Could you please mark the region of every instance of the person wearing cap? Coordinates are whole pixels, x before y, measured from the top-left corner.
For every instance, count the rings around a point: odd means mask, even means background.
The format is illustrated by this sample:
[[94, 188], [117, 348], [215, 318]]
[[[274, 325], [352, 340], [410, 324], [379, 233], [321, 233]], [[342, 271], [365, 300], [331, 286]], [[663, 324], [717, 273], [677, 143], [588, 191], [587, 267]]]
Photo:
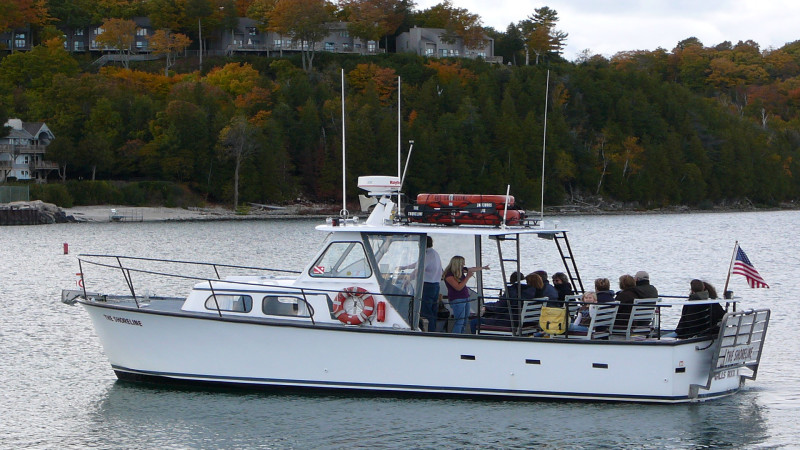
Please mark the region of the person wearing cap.
[[642, 294], [641, 298], [658, 298], [658, 292], [657, 288], [651, 285], [649, 278], [649, 274], [645, 271], [641, 270], [635, 273], [636, 289]]

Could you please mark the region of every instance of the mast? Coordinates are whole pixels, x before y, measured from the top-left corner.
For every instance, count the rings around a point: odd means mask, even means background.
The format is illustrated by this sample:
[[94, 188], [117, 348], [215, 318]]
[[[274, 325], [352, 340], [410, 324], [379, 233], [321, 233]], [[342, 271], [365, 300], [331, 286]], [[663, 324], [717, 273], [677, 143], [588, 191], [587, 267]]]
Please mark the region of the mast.
[[[401, 77], [398, 75], [398, 94], [397, 117], [397, 175], [401, 180], [401, 187], [404, 176], [401, 172], [401, 151], [402, 147], [401, 142]], [[401, 216], [402, 209], [401, 204], [401, 198], [402, 194], [398, 189], [397, 196], [397, 218]]]
[[342, 129], [342, 204], [343, 206], [340, 215], [343, 219], [349, 216], [346, 205], [346, 156], [345, 109], [344, 70], [342, 67], [341, 72], [341, 95]]
[[543, 146], [542, 157], [542, 168], [541, 191], [541, 202], [540, 223], [544, 224], [543, 223], [544, 197], [545, 169], [546, 142], [547, 122], [547, 115], [549, 95], [549, 82], [550, 70], [548, 69], [547, 73], [544, 118]]

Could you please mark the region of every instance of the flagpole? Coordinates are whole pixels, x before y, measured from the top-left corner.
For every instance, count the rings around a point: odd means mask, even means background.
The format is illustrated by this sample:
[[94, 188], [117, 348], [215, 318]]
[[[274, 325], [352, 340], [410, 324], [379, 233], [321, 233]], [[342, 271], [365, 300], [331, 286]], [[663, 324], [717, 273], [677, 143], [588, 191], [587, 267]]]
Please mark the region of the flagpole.
[[723, 298], [728, 289], [730, 277], [731, 276], [732, 268], [738, 248], [738, 239], [735, 243], [735, 244], [727, 276], [725, 284], [723, 291]]

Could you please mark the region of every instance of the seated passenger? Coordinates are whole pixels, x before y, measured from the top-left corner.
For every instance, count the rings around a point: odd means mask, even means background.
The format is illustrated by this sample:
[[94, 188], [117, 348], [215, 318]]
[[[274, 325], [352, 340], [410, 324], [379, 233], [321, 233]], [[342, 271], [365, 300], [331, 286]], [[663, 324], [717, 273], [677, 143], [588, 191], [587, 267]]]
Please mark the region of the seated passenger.
[[559, 294], [555, 287], [549, 283], [548, 275], [546, 271], [542, 270], [537, 270], [535, 273], [540, 276], [542, 280], [544, 285], [542, 289], [543, 297], [547, 297], [551, 300], [559, 300]]
[[522, 294], [528, 286], [522, 282], [525, 278], [521, 272], [515, 272], [510, 275], [509, 280], [509, 284], [506, 285], [506, 289], [501, 293], [501, 297], [517, 299], [521, 298]]
[[646, 271], [641, 270], [636, 272], [635, 276], [636, 284], [637, 289], [639, 290], [642, 296], [641, 298], [658, 298], [658, 291], [656, 287], [650, 284], [649, 275]]
[[[675, 331], [674, 336], [680, 339], [688, 338], [696, 336], [708, 336], [717, 334], [719, 331], [719, 323], [726, 311], [717, 303], [712, 304], [690, 305], [684, 305], [682, 309], [681, 318]], [[709, 300], [710, 297], [708, 287], [710, 287], [716, 299], [716, 292], [712, 286], [700, 280], [695, 279], [690, 282], [691, 293], [688, 300]]]
[[580, 332], [584, 333], [588, 332], [588, 328], [596, 312], [597, 297], [595, 291], [587, 291], [583, 296], [583, 303], [578, 311], [577, 311], [575, 319], [568, 329], [571, 332]]
[[628, 322], [632, 308], [635, 299], [642, 298], [642, 292], [636, 289], [636, 284], [635, 279], [630, 275], [626, 274], [619, 277], [619, 284], [620, 290], [615, 297], [615, 301], [620, 303], [618, 308], [614, 326], [617, 329], [623, 329], [627, 328]]
[[471, 332], [475, 333], [478, 327], [478, 322], [482, 325], [487, 325], [507, 327], [513, 327], [512, 317], [518, 317], [519, 313], [519, 294], [524, 285], [520, 285], [523, 275], [519, 272], [513, 272], [509, 279], [509, 284], [505, 292], [502, 293], [498, 301], [484, 304], [481, 311], [480, 318], [477, 317], [470, 320]]
[[522, 293], [522, 299], [530, 299], [539, 298], [543, 297], [543, 290], [544, 284], [542, 278], [536, 273], [530, 273], [525, 277], [527, 285], [525, 289]]
[[610, 280], [606, 278], [597, 278], [595, 281], [595, 287], [597, 299], [597, 303], [603, 303], [614, 302], [614, 292], [610, 288]]
[[569, 279], [565, 273], [561, 272], [557, 272], [552, 276], [553, 285], [557, 291], [559, 300], [565, 300], [566, 295], [573, 295], [573, 290], [571, 285]]

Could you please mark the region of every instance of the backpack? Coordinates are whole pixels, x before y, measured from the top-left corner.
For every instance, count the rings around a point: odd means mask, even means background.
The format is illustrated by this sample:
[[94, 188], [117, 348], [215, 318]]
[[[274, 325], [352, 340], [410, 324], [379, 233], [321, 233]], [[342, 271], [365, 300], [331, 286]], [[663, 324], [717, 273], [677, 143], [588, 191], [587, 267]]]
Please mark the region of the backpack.
[[567, 328], [567, 315], [566, 308], [542, 306], [539, 324], [544, 333], [554, 335], [559, 335], [564, 333]]

